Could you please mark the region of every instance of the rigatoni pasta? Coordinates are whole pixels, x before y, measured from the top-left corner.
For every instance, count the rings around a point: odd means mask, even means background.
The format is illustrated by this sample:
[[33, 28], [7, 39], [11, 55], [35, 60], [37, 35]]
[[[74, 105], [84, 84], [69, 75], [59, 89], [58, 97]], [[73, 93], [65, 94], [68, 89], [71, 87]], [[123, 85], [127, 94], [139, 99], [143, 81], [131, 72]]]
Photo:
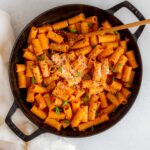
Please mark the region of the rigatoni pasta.
[[23, 53], [24, 63], [17, 63], [15, 69], [18, 79], [18, 87], [22, 90], [23, 88], [27, 90], [26, 101], [30, 103], [32, 113], [44, 121], [44, 123], [54, 128], [59, 131], [63, 128], [65, 129], [69, 127], [80, 131], [84, 131], [90, 128], [101, 124], [111, 119], [111, 114], [119, 107], [128, 103], [128, 97], [132, 94], [131, 90], [138, 65], [133, 50], [128, 51], [128, 45], [127, 40], [121, 39], [120, 33], [112, 31], [107, 33], [100, 33], [97, 29], [108, 29], [113, 26], [106, 20], [100, 26], [99, 24], [97, 16], [87, 17], [82, 13], [71, 18], [58, 22], [37, 27], [32, 27], [28, 35], [27, 46], [23, 48]]

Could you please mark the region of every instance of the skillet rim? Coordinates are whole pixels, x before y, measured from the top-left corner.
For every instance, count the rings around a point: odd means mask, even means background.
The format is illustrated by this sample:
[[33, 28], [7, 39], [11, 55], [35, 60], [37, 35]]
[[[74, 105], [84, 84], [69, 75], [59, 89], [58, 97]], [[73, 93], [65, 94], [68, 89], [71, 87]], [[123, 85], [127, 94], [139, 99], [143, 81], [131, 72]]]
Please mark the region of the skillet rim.
[[[47, 10], [43, 12], [38, 15], [25, 25], [21, 32], [20, 33], [17, 37], [16, 39], [10, 55], [9, 62], [8, 72], [9, 74], [9, 80], [11, 89], [14, 99], [14, 101], [24, 114], [27, 118], [42, 130], [46, 131], [44, 132], [49, 132], [53, 134], [65, 137], [72, 137], [76, 138], [81, 137], [85, 137], [95, 135], [100, 133], [104, 131], [109, 129], [118, 123], [129, 111], [133, 105], [139, 93], [140, 87], [141, 87], [142, 79], [143, 68], [141, 54], [139, 48], [139, 47], [133, 34], [127, 29], [126, 29], [132, 38], [132, 42], [134, 39], [134, 42], [136, 46], [135, 51], [137, 51], [138, 52], [140, 65], [139, 64], [141, 71], [139, 76], [140, 76], [139, 86], [138, 84], [136, 95], [133, 97], [132, 101], [129, 106], [117, 120], [113, 122], [107, 127], [97, 132], [91, 132], [87, 134], [81, 134], [84, 132], [79, 132], [79, 134], [77, 135], [72, 135], [74, 136], [69, 135], [59, 134], [62, 132], [58, 132], [54, 130], [50, 130], [53, 129], [47, 125], [44, 124], [44, 126], [42, 125], [41, 127], [40, 123], [38, 123], [33, 119], [38, 118], [32, 114], [29, 109], [27, 109], [25, 110], [23, 106], [19, 100], [17, 100], [17, 99], [14, 92], [13, 87], [14, 86], [13, 83], [11, 75], [12, 62], [14, 54], [15, 54], [16, 45], [18, 44], [19, 40], [24, 32], [26, 31], [29, 26], [31, 26], [31, 24], [42, 16], [43, 16], [47, 13], [63, 7], [75, 6], [84, 7], [91, 7], [94, 9], [99, 9], [99, 10], [104, 12], [118, 20], [121, 24], [125, 24], [124, 23], [110, 12], [106, 10], [104, 10], [98, 7], [92, 6], [94, 5], [78, 4], [64, 4], [66, 5], [61, 5]], [[48, 126], [48, 130], [47, 128]]]

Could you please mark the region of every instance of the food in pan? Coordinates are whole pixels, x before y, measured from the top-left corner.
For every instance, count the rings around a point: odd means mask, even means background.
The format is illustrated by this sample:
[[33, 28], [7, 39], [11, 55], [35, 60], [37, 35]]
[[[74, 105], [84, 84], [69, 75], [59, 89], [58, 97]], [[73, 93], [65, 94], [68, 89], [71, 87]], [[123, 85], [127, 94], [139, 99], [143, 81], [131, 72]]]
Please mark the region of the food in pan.
[[63, 128], [71, 127], [76, 130], [83, 131], [87, 129], [100, 124], [109, 120], [110, 114], [116, 110], [120, 105], [124, 105], [128, 103], [128, 99], [131, 94], [130, 88], [132, 88], [132, 84], [135, 76], [135, 70], [138, 66], [133, 50], [129, 50], [127, 45], [128, 39], [122, 39], [118, 31], [102, 32], [96, 32], [111, 28], [111, 24], [107, 20], [100, 24], [99, 25], [97, 16], [86, 17], [83, 13], [63, 21], [52, 24], [49, 24], [38, 27], [32, 27], [29, 34], [26, 47], [22, 50], [23, 52], [24, 64], [16, 64], [16, 70], [18, 78], [18, 85], [20, 89], [25, 88], [27, 89], [26, 101], [32, 104], [31, 112], [41, 119], [45, 123], [59, 131]]

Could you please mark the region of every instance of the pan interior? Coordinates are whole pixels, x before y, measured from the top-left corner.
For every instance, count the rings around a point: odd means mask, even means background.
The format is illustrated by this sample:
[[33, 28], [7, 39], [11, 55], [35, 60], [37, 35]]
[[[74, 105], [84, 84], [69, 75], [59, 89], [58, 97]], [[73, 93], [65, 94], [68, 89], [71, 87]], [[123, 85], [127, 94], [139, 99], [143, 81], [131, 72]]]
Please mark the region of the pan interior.
[[131, 97], [129, 99], [127, 104], [123, 106], [120, 106], [115, 112], [111, 114], [110, 119], [111, 120], [95, 127], [94, 126], [94, 130], [89, 129], [83, 132], [75, 131], [74, 132], [71, 128], [63, 129], [62, 131], [58, 132], [54, 129], [44, 124], [42, 120], [41, 120], [35, 116], [30, 112], [31, 104], [25, 101], [26, 97], [26, 92], [28, 92], [24, 89], [20, 90], [17, 85], [17, 78], [15, 70], [15, 64], [18, 63], [22, 63], [24, 62], [22, 56], [22, 49], [26, 47], [27, 42], [27, 38], [31, 27], [34, 26], [38, 26], [50, 23], [58, 22], [78, 14], [82, 12], [83, 13], [84, 13], [86, 17], [95, 15], [99, 18], [99, 23], [100, 25], [103, 21], [107, 20], [114, 26], [120, 25], [123, 23], [122, 22], [111, 14], [101, 9], [91, 6], [76, 4], [72, 4], [74, 5], [67, 5], [58, 7], [47, 11], [43, 13], [31, 21], [24, 29], [21, 33], [16, 42], [13, 49], [10, 60], [9, 67], [9, 77], [12, 91], [16, 102], [27, 117], [39, 127], [44, 129], [48, 132], [64, 136], [75, 137], [80, 137], [92, 135], [103, 131], [109, 128], [118, 122], [128, 111], [134, 102], [137, 96], [140, 87], [142, 75], [142, 65], [140, 53], [136, 42], [129, 30], [124, 30], [120, 31], [122, 40], [126, 38], [130, 39], [128, 43], [128, 49], [130, 50], [134, 50], [139, 67], [136, 71], [136, 76], [133, 85], [132, 90], [131, 88], [132, 93]]

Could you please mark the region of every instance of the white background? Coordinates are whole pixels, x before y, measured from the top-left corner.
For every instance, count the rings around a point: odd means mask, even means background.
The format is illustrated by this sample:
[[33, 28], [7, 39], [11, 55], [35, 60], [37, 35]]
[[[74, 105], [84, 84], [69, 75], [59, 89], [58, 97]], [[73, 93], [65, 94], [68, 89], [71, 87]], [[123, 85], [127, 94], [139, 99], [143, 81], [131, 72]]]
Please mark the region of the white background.
[[[143, 79], [141, 89], [136, 101], [132, 108], [126, 116], [118, 123], [110, 129], [98, 135], [90, 137], [84, 138], [75, 138], [77, 139], [69, 138], [64, 139], [70, 142], [76, 146], [77, 150], [150, 150], [150, 91], [150, 34], [150, 27], [148, 24], [138, 41], [138, 45], [139, 45], [143, 61]], [[109, 8], [122, 1], [123, 0], [0, 0], [0, 9], [7, 11], [11, 15], [12, 19], [12, 24], [15, 31], [16, 37], [27, 23], [36, 16], [46, 10], [63, 4], [74, 3], [80, 3], [87, 4], [99, 7], [105, 9]], [[130, 0], [130, 2], [138, 8], [143, 14], [146, 18], [150, 18], [150, 1], [146, 0]], [[125, 9], [123, 9], [114, 15], [118, 17], [125, 23], [137, 20], [131, 13]], [[53, 139], [56, 135], [51, 135]], [[40, 140], [39, 137], [34, 140]], [[46, 140], [51, 140], [50, 138]]]

